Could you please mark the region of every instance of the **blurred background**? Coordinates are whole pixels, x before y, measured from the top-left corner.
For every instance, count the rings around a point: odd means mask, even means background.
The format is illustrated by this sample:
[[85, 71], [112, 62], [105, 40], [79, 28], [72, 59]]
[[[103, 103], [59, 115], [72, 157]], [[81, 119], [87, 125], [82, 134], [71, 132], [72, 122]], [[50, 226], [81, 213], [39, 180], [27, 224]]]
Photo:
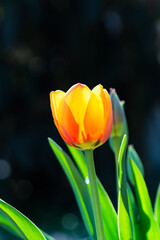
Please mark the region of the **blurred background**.
[[[42, 229], [62, 240], [84, 238], [86, 234], [71, 188], [59, 164], [50, 149], [47, 137], [51, 137], [63, 147], [65, 146], [54, 125], [50, 110], [49, 95], [50, 91], [59, 89], [66, 91], [74, 84], [78, 82], [84, 83], [91, 88], [100, 83], [108, 90], [115, 87], [121, 100], [125, 100], [125, 107], [130, 136], [129, 143], [134, 145], [144, 164], [147, 183], [153, 204], [160, 177], [160, 33], [160, 2], [156, 0], [15, 0], [0, 0], [0, 6], [0, 197], [24, 213]], [[95, 161], [97, 173], [116, 207], [115, 169], [114, 162], [114, 157], [107, 143], [95, 151]], [[12, 239], [6, 233], [0, 230], [0, 239]]]

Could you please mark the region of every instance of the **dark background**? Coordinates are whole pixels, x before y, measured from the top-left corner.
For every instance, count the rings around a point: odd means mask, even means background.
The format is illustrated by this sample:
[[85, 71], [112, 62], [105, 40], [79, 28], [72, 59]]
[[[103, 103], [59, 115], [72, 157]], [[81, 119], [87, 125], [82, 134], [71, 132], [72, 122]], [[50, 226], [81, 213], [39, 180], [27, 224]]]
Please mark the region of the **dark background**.
[[[65, 148], [65, 146], [54, 125], [50, 110], [49, 95], [50, 91], [59, 89], [66, 91], [74, 84], [78, 82], [84, 83], [91, 88], [100, 83], [108, 90], [115, 87], [121, 100], [125, 100], [125, 107], [129, 128], [130, 137], [129, 142], [133, 144], [142, 159], [145, 169], [147, 183], [152, 201], [154, 202], [157, 187], [160, 180], [160, 66], [160, 1], [156, 0], [69, 0], [0, 0], [0, 7], [0, 197], [21, 211], [36, 223], [42, 229], [50, 233], [59, 231], [68, 233], [81, 238], [86, 235], [73, 194], [64, 174], [56, 159], [52, 153], [47, 141], [47, 136], [52, 138]], [[116, 197], [114, 157], [107, 143], [95, 151], [95, 160], [97, 172], [113, 202], [116, 206]], [[66, 225], [69, 221], [71, 225]]]

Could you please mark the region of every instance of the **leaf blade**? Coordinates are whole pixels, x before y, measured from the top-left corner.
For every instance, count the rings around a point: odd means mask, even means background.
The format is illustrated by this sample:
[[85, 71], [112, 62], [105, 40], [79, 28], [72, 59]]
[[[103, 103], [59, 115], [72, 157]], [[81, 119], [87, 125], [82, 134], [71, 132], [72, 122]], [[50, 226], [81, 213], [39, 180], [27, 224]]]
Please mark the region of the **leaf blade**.
[[131, 168], [130, 159], [129, 161], [130, 157], [135, 163], [139, 169], [143, 176], [144, 178], [144, 169], [143, 165], [139, 156], [132, 145], [131, 144], [128, 148], [127, 157], [127, 174], [129, 179], [133, 186], [134, 184], [134, 178], [133, 173]]
[[57, 158], [67, 177], [70, 183], [76, 199], [85, 225], [88, 232], [90, 236], [93, 236], [95, 232], [94, 225], [94, 219], [92, 210], [91, 206], [91, 202], [87, 187], [86, 186], [80, 175], [69, 156], [63, 151], [64, 150], [50, 138], [48, 140], [52, 150]]
[[127, 191], [129, 207], [130, 214], [132, 223], [133, 235], [133, 239], [138, 240], [144, 239], [143, 238], [143, 234], [142, 236], [141, 230], [140, 217], [138, 211], [137, 204], [136, 206], [135, 198], [131, 189], [128, 183], [127, 187]]
[[15, 226], [4, 213], [0, 212], [0, 227], [7, 231], [7, 232], [11, 232], [10, 233], [15, 235], [15, 236], [20, 238], [21, 239], [22, 239], [22, 235], [21, 234]]
[[158, 228], [158, 226], [154, 218], [151, 202], [146, 184], [140, 171], [135, 163], [132, 159], [130, 159], [131, 163], [131, 165], [134, 177], [135, 187], [135, 191], [137, 202], [138, 207], [140, 216], [141, 226], [141, 230], [143, 233], [144, 238], [148, 240], [152, 239], [156, 240], [160, 239], [160, 232]]
[[[25, 216], [16, 209], [7, 203], [0, 199], [0, 212], [2, 213], [1, 218], [2, 218], [3, 214], [9, 221], [8, 221], [5, 219], [3, 219], [4, 221], [1, 220], [0, 223], [4, 222], [5, 220], [5, 225], [10, 228], [10, 231], [21, 238], [25, 240], [33, 240], [31, 239], [40, 240], [46, 240], [46, 239], [40, 230], [36, 227], [34, 223], [32, 222]], [[3, 225], [0, 226], [4, 227]]]
[[154, 211], [156, 220], [159, 227], [160, 229], [160, 185], [159, 183], [159, 188], [158, 186], [156, 197]]
[[118, 157], [118, 168], [119, 172], [118, 177], [119, 188], [118, 195], [118, 220], [119, 238], [121, 240], [132, 240], [133, 238], [132, 229], [131, 220], [129, 212], [128, 200], [126, 187], [127, 187], [126, 173], [125, 166], [125, 152], [127, 141], [127, 137], [125, 134], [124, 136], [121, 143], [121, 144]]

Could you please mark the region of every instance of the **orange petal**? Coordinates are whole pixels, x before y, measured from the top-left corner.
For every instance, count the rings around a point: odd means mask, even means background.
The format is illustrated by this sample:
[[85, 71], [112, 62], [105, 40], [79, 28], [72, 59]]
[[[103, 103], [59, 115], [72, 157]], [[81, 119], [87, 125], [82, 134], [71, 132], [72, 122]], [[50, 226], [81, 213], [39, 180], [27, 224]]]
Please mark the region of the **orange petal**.
[[100, 84], [98, 85], [92, 89], [92, 91], [96, 96], [98, 100], [99, 104], [100, 111], [102, 115], [102, 119], [103, 123], [101, 126], [101, 133], [103, 136], [104, 130], [105, 118], [104, 114], [105, 116], [104, 109], [104, 100], [105, 96], [104, 95], [103, 86]]
[[79, 142], [79, 126], [76, 122], [74, 117], [70, 109], [70, 108], [66, 102], [64, 98], [64, 100], [62, 106], [62, 111], [63, 117], [62, 115], [60, 123], [62, 131], [66, 137], [66, 138], [70, 139], [69, 140], [72, 144], [73, 145], [77, 145], [75, 144]]
[[70, 139], [67, 138], [63, 132], [61, 126], [60, 121], [61, 123], [62, 108], [62, 104], [65, 93], [63, 91], [57, 90], [56, 92], [52, 91], [50, 94], [50, 101], [52, 113], [54, 120], [56, 126], [61, 136], [65, 142], [72, 146], [73, 146], [70, 140]]
[[108, 140], [109, 137], [111, 133], [112, 128], [113, 118], [112, 106], [110, 97], [106, 89], [104, 89], [104, 96], [103, 100], [104, 104], [104, 117], [105, 121], [104, 126], [104, 131], [103, 135], [102, 140], [103, 143]]
[[58, 117], [60, 110], [60, 106], [64, 97], [65, 93], [62, 91], [58, 90], [54, 92], [53, 90], [50, 94], [50, 101], [52, 113], [53, 117], [55, 121], [58, 121]]
[[76, 123], [78, 124], [79, 128], [79, 142], [83, 142], [84, 138], [86, 135], [83, 123], [83, 121], [87, 107], [91, 94], [91, 90], [85, 85], [78, 83], [68, 90], [68, 91], [64, 97], [64, 100], [65, 102], [68, 106], [73, 116]]
[[100, 139], [101, 135], [102, 128], [103, 124], [103, 112], [102, 112], [100, 107], [99, 102], [96, 96], [93, 92], [91, 92], [91, 96], [88, 103], [84, 119], [84, 125], [85, 131], [87, 135], [87, 137], [86, 141], [90, 141], [95, 143], [96, 142]]

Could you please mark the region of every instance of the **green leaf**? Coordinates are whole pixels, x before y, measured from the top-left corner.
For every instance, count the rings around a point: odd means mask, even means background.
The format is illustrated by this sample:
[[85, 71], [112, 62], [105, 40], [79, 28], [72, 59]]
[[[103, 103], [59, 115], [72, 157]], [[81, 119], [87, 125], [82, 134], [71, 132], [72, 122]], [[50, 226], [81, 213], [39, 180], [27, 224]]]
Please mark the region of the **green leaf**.
[[76, 164], [82, 175], [84, 179], [87, 179], [88, 177], [88, 172], [86, 163], [85, 156], [81, 150], [75, 148], [70, 146], [67, 144], [66, 144]]
[[[3, 213], [1, 211], [0, 213], [0, 227], [1, 227], [12, 234], [13, 234], [17, 237], [21, 239], [23, 239], [23, 236], [22, 235], [16, 227], [14, 223], [13, 225], [13, 221], [11, 221], [9, 217]], [[54, 240], [54, 238], [45, 233], [46, 232], [41, 231], [45, 237], [46, 239], [47, 240]]]
[[118, 159], [118, 181], [119, 185], [118, 204], [118, 218], [119, 236], [120, 240], [131, 240], [133, 239], [132, 232], [131, 217], [130, 219], [127, 192], [126, 188], [127, 188], [126, 174], [125, 167], [125, 151], [126, 147], [127, 139], [126, 135], [124, 135], [119, 152]]
[[5, 213], [0, 212], [0, 227], [1, 227], [7, 231], [22, 239], [22, 235], [21, 234], [14, 224], [10, 220], [6, 215], [3, 214]]
[[135, 163], [139, 169], [143, 176], [144, 178], [144, 170], [143, 165], [140, 158], [132, 145], [131, 144], [128, 148], [127, 157], [127, 174], [129, 179], [133, 186], [134, 184], [134, 178], [133, 173], [131, 168], [130, 159], [131, 158]]
[[51, 139], [49, 138], [48, 140], [51, 147], [53, 151], [64, 171], [70, 183], [76, 198], [83, 220], [89, 235], [93, 236], [95, 232], [94, 223], [94, 219], [91, 205], [91, 201], [89, 193], [86, 185], [83, 179], [74, 164], [70, 157], [64, 152], [62, 148]]
[[127, 192], [128, 196], [129, 210], [132, 223], [133, 237], [133, 239], [137, 240], [141, 240], [144, 239], [141, 231], [140, 217], [139, 214], [136, 202], [135, 203], [135, 198], [131, 189], [128, 183], [127, 186]]
[[135, 185], [135, 189], [136, 199], [140, 217], [141, 227], [141, 231], [143, 235], [143, 239], [150, 240], [154, 239], [155, 240], [159, 240], [160, 238], [160, 232], [157, 224], [154, 218], [151, 202], [145, 182], [141, 173], [134, 161], [131, 159], [130, 158], [134, 179]]
[[34, 240], [32, 239], [39, 240], [46, 240], [46, 239], [40, 230], [25, 216], [16, 209], [14, 208], [10, 205], [5, 202], [1, 199], [0, 200], [0, 226], [11, 232], [17, 236], [24, 240]]
[[160, 183], [159, 186], [157, 190], [156, 199], [155, 201], [154, 212], [157, 223], [160, 229]]
[[[100, 202], [102, 213], [103, 222], [105, 235], [106, 239], [109, 239], [118, 240], [118, 232], [117, 219], [117, 215], [110, 199], [108, 195], [103, 186], [98, 178], [97, 179], [98, 188], [99, 194]], [[85, 156], [82, 151], [72, 147], [71, 148], [68, 144], [67, 146], [77, 165], [82, 175], [86, 182], [89, 191], [90, 193], [90, 185], [88, 181], [88, 172], [86, 163], [85, 158]]]

